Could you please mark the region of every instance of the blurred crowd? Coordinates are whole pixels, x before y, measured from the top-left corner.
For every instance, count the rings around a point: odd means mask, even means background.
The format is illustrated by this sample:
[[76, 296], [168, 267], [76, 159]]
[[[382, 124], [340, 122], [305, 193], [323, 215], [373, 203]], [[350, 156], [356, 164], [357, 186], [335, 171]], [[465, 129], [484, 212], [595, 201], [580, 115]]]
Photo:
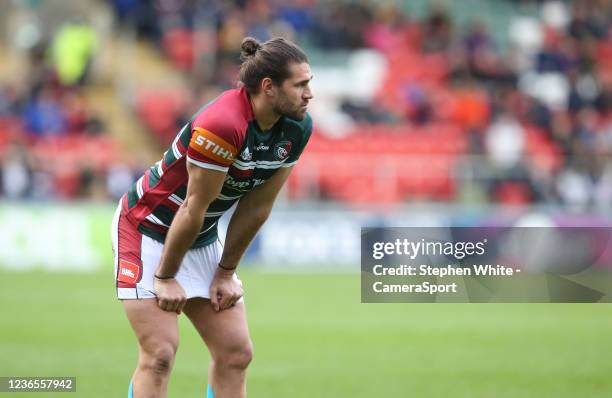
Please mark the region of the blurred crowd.
[[[319, 52], [371, 49], [382, 57], [388, 70], [378, 92], [367, 102], [342, 97], [338, 108], [355, 126], [374, 125], [429, 127], [452, 125], [460, 128], [465, 140], [465, 150], [453, 173], [457, 188], [448, 200], [469, 200], [509, 203], [560, 203], [580, 208], [612, 208], [612, 3], [604, 0], [538, 1], [539, 15], [512, 14], [507, 32], [501, 32], [505, 43], [499, 43], [500, 33], [475, 11], [471, 24], [458, 26], [450, 8], [431, 4], [428, 16], [414, 18], [395, 2], [294, 0], [241, 0], [225, 1], [203, 0], [111, 0], [117, 24], [121, 29], [135, 29], [139, 36], [156, 44], [175, 66], [193, 79], [190, 107], [174, 117], [178, 126], [202, 103], [202, 96], [207, 98], [235, 84], [240, 41], [247, 34], [262, 40], [281, 34]], [[5, 81], [0, 87], [0, 118], [19, 118], [29, 136], [72, 134], [94, 135], [104, 133], [104, 121], [89, 113], [79, 91], [87, 84], [87, 69], [96, 52], [95, 33], [81, 31], [61, 45], [63, 31], [58, 31], [51, 42], [31, 48], [31, 86], [17, 90]], [[11, 187], [13, 181], [25, 181], [36, 167], [22, 160], [29, 157], [23, 146], [13, 145], [3, 158], [2, 171], [4, 196], [31, 191]], [[62, 60], [62, 50], [68, 59], [70, 46], [78, 49], [80, 62]], [[129, 180], [130, 169], [123, 168], [119, 174], [121, 182]], [[104, 190], [110, 192], [108, 170], [104, 170]], [[87, 190], [75, 189], [73, 196], [83, 195]], [[364, 129], [354, 128], [353, 135]], [[16, 164], [26, 164], [20, 171]], [[97, 180], [86, 176], [80, 180]]]
[[19, 199], [28, 198], [40, 200], [104, 196], [105, 187], [102, 181], [96, 182], [96, 178], [102, 178], [95, 168], [100, 165], [86, 161], [91, 155], [80, 152], [65, 153], [68, 146], [84, 149], [86, 142], [109, 144], [105, 134], [105, 122], [90, 109], [83, 91], [87, 84], [91, 65], [96, 49], [96, 32], [82, 20], [76, 19], [66, 23], [52, 35], [38, 35], [26, 45], [23, 51], [25, 56], [24, 69], [19, 77], [0, 80], [0, 193], [6, 199]]

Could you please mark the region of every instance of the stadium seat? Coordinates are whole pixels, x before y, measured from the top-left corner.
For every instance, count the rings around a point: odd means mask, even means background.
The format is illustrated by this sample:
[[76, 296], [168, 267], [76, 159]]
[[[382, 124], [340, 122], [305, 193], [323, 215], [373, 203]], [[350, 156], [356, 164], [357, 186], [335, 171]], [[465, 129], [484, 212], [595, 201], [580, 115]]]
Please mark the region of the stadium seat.
[[180, 70], [187, 71], [191, 69], [194, 63], [194, 35], [192, 31], [184, 28], [177, 28], [164, 33], [162, 44], [172, 63]]
[[322, 195], [356, 205], [368, 203], [379, 203], [392, 204], [416, 198], [442, 200], [452, 199], [455, 191], [452, 175], [455, 163], [467, 146], [466, 137], [459, 128], [445, 124], [436, 124], [428, 127], [358, 126], [352, 135], [341, 139], [329, 139], [314, 133], [312, 143], [304, 154], [295, 174], [290, 181], [290, 195], [297, 196], [304, 195], [305, 187], [317, 181], [321, 188]]
[[140, 94], [137, 101], [137, 112], [142, 121], [160, 141], [164, 145], [168, 143], [176, 133], [176, 124], [179, 113], [186, 101], [186, 96], [182, 91], [173, 90], [171, 91], [148, 91]]

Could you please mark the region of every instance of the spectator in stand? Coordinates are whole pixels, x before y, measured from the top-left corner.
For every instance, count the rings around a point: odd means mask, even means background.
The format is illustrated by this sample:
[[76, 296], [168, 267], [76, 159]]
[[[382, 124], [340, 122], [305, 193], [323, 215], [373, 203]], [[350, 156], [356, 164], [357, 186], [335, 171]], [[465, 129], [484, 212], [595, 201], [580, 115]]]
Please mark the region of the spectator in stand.
[[596, 77], [590, 73], [581, 74], [576, 68], [572, 68], [568, 74], [570, 88], [568, 100], [568, 108], [574, 115], [581, 109], [588, 106], [594, 106], [596, 102], [601, 94], [601, 91]]
[[468, 70], [473, 77], [479, 80], [486, 81], [493, 81], [499, 83], [504, 83], [515, 84], [516, 78], [515, 73], [505, 65], [504, 59], [498, 55], [493, 39], [489, 35], [486, 24], [480, 20], [476, 20], [471, 23], [467, 34], [463, 40], [463, 49], [466, 54]]
[[26, 148], [18, 144], [14, 144], [8, 148], [7, 153], [0, 164], [0, 172], [1, 192], [3, 196], [9, 199], [21, 199], [27, 197], [31, 188], [31, 177], [32, 171], [29, 162]]
[[364, 33], [364, 41], [367, 46], [377, 50], [384, 54], [389, 54], [393, 51], [407, 47], [411, 42], [411, 34], [416, 33], [407, 16], [399, 9], [398, 5], [382, 2], [374, 9], [372, 21]]
[[86, 99], [81, 91], [67, 91], [61, 99], [61, 103], [66, 119], [66, 129], [68, 133], [75, 135], [86, 133], [92, 135], [98, 135], [105, 132], [105, 124], [99, 117], [90, 110]]
[[568, 72], [574, 62], [573, 58], [567, 45], [564, 46], [564, 38], [558, 37], [556, 33], [550, 31], [545, 36], [545, 41], [543, 47], [536, 57], [536, 71], [539, 73], [550, 73], [554, 72], [564, 74]]
[[499, 170], [509, 170], [516, 166], [521, 160], [523, 156], [525, 148], [525, 132], [523, 128], [513, 116], [509, 114], [502, 114], [496, 118], [486, 131], [486, 148], [488, 157], [492, 165]]
[[575, 1], [571, 3], [572, 11], [572, 20], [569, 27], [568, 32], [571, 36], [579, 40], [597, 39], [600, 40], [604, 39], [610, 26], [610, 14], [612, 11], [612, 7], [608, 1], [582, 1]]
[[422, 50], [425, 52], [444, 52], [450, 49], [453, 41], [453, 27], [451, 19], [446, 10], [439, 8], [433, 11], [425, 23], [423, 29]]
[[365, 3], [348, 3], [338, 2], [326, 7], [317, 7], [317, 22], [314, 26], [312, 33], [319, 47], [330, 50], [337, 49], [355, 49], [364, 47], [364, 35], [372, 19], [371, 12], [371, 8]]
[[402, 88], [403, 95], [405, 103], [405, 115], [406, 119], [412, 122], [416, 125], [425, 125], [431, 122], [434, 117], [434, 112], [429, 95], [426, 89], [416, 82], [407, 82]]
[[556, 187], [562, 203], [566, 204], [571, 208], [577, 210], [585, 210], [591, 203], [592, 197], [591, 192], [593, 192], [594, 188], [592, 181], [584, 171], [571, 167], [562, 171], [558, 177]]
[[122, 159], [116, 163], [110, 165], [106, 171], [106, 190], [111, 198], [114, 200], [119, 200], [124, 193], [126, 192], [144, 171], [145, 166], [137, 166], [135, 160], [128, 158], [126, 159]]
[[315, 22], [313, 14], [313, 0], [298, 0], [290, 2], [286, 2], [281, 0], [275, 0], [270, 2], [275, 11], [276, 16], [281, 20], [290, 25], [297, 34], [307, 33], [313, 29]]
[[67, 130], [66, 116], [64, 110], [49, 87], [45, 87], [38, 96], [33, 97], [25, 106], [23, 116], [26, 127], [30, 132], [39, 137], [51, 135], [65, 135]]
[[147, 0], [112, 0], [114, 7], [116, 18], [120, 26], [130, 29], [135, 29], [137, 34], [141, 37], [149, 38], [155, 41], [159, 41], [161, 36], [158, 16], [154, 7], [153, 1]]
[[18, 101], [18, 97], [15, 88], [9, 85], [0, 85], [0, 118], [5, 117], [11, 117], [17, 113]]
[[54, 66], [61, 84], [68, 87], [76, 85], [81, 85], [86, 81], [93, 57], [94, 57], [97, 45], [97, 36], [95, 30], [90, 26], [81, 18], [75, 18], [72, 22], [65, 24], [57, 33], [53, 41], [51, 52]]

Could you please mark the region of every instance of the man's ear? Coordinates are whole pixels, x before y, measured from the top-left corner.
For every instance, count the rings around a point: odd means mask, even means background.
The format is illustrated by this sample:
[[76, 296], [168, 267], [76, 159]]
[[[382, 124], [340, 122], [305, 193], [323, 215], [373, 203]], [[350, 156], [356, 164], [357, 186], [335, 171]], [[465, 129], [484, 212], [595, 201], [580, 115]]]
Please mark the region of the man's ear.
[[275, 96], [275, 93], [276, 94], [274, 89], [275, 87], [273, 83], [271, 78], [267, 77], [261, 80], [261, 89], [264, 94], [268, 96]]

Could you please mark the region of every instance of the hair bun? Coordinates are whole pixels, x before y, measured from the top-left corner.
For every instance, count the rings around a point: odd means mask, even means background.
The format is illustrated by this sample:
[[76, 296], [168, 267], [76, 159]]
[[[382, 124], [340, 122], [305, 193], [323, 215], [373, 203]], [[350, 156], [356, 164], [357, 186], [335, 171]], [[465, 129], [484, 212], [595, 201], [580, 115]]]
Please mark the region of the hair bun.
[[254, 56], [257, 51], [261, 48], [261, 44], [254, 38], [250, 37], [246, 37], [242, 42], [241, 47], [242, 52], [241, 54], [241, 58], [245, 59]]

